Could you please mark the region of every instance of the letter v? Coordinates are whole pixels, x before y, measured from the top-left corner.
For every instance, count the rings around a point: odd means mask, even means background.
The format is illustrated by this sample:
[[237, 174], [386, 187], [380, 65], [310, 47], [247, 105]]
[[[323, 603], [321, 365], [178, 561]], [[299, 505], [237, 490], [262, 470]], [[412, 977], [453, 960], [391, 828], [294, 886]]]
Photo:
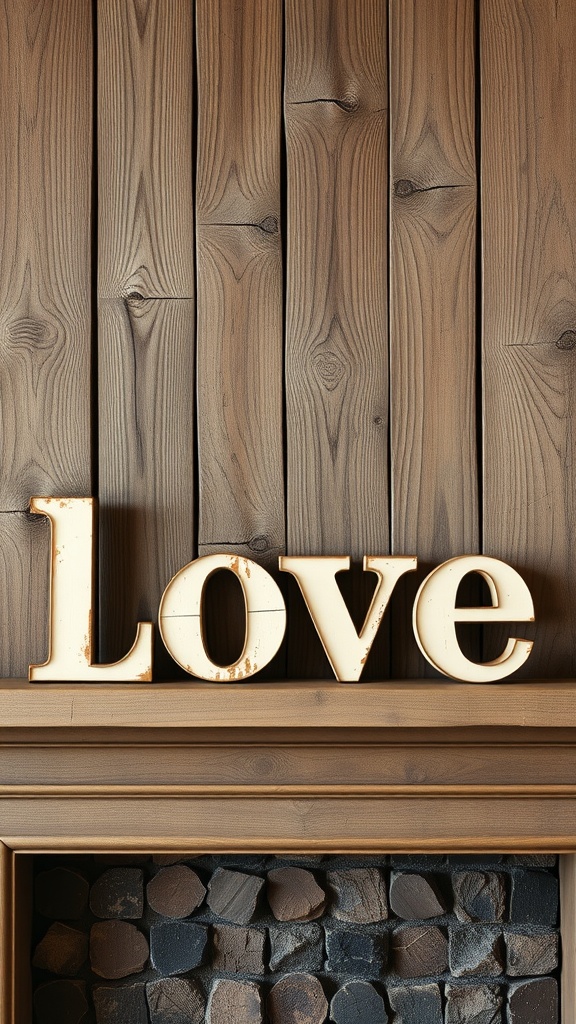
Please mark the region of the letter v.
[[296, 578], [314, 624], [336, 677], [340, 681], [357, 682], [360, 677], [380, 624], [396, 584], [401, 576], [417, 569], [417, 558], [410, 556], [364, 556], [362, 569], [376, 573], [378, 577], [378, 583], [361, 631], [358, 635], [335, 578], [336, 573], [350, 568], [350, 556], [280, 556], [279, 561], [279, 570], [291, 573]]

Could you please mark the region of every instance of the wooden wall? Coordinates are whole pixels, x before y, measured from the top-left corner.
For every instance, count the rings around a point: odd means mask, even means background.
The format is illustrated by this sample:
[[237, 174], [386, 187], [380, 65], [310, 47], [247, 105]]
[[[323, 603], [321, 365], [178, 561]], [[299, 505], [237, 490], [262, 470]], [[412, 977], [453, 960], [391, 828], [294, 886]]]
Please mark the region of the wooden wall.
[[[573, 130], [575, 5], [563, 0], [229, 0], [0, 0], [0, 675], [21, 676], [46, 654], [48, 536], [46, 523], [26, 511], [31, 495], [96, 495], [100, 504], [100, 656], [109, 661], [127, 652], [138, 619], [155, 618], [160, 595], [173, 573], [200, 553], [235, 551], [274, 569], [278, 554], [352, 554], [356, 568], [342, 584], [358, 621], [371, 591], [357, 567], [363, 554], [419, 554], [422, 575], [448, 556], [481, 550], [509, 561], [526, 577], [536, 603], [535, 645], [526, 676], [576, 676], [574, 397], [576, 346], [576, 135]], [[415, 578], [398, 595], [368, 664], [365, 678], [426, 676], [410, 627]], [[272, 674], [291, 678], [331, 676], [293, 581], [282, 581], [289, 607], [289, 636]], [[209, 592], [212, 651], [224, 659], [234, 651], [242, 619], [237, 591], [216, 579]], [[158, 640], [158, 678], [177, 673]], [[498, 636], [471, 639], [488, 656]]]

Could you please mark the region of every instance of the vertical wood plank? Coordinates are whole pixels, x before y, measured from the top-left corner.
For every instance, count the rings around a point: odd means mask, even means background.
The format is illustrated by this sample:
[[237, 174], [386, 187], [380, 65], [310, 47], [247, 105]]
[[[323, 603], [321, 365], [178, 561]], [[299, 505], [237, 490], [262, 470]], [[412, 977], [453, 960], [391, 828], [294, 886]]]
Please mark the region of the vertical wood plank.
[[[108, 661], [122, 656], [132, 642], [137, 619], [156, 619], [159, 599], [171, 576], [195, 555], [194, 510], [194, 250], [192, 163], [193, 33], [191, 5], [184, 0], [125, 1], [98, 0], [99, 359], [100, 609], [101, 658]], [[158, 679], [175, 674], [176, 668], [158, 640], [155, 666]]]
[[271, 235], [257, 228], [198, 226], [198, 434], [200, 477], [199, 514], [199, 554], [225, 550], [229, 547], [273, 570], [284, 547], [284, 531], [282, 421], [282, 266], [277, 229]]
[[476, 207], [474, 59], [474, 0], [432, 0], [424, 5], [415, 0], [397, 0], [390, 4], [391, 140], [390, 304], [391, 308], [391, 481], [393, 554], [418, 554], [420, 571], [399, 584], [392, 611], [395, 642], [392, 653], [392, 675], [407, 678], [433, 673], [416, 648], [412, 634], [411, 611], [417, 587], [431, 567], [462, 552], [478, 552], [479, 542], [475, 399]]
[[166, 298], [194, 298], [192, 181], [192, 72], [193, 68], [192, 5], [186, 0], [98, 0], [98, 143], [99, 217], [98, 291], [101, 297]]
[[198, 426], [200, 482], [199, 509], [199, 547], [201, 554], [233, 546], [235, 551], [273, 567], [284, 546], [282, 423], [282, 264], [280, 213], [281, 5], [277, 0], [263, 5], [252, 0], [239, 6], [234, 0], [200, 0], [197, 7], [199, 112], [197, 186], [198, 294]]
[[[285, 550], [282, 380], [283, 368], [283, 314], [281, 212], [281, 153], [282, 5], [280, 1], [199, 0], [197, 7], [198, 98], [197, 226], [198, 356], [199, 554], [230, 549], [277, 572], [277, 556]], [[237, 645], [243, 628], [240, 602], [234, 589], [221, 585], [217, 602], [217, 633], [234, 635]]]
[[560, 877], [560, 922], [562, 953], [561, 988], [561, 1024], [572, 1024], [576, 1018], [576, 854], [561, 855], [559, 859]]
[[12, 991], [13, 981], [13, 920], [12, 897], [12, 885], [13, 851], [0, 841], [0, 1024], [14, 1024]]
[[[0, 675], [26, 675], [31, 655], [46, 644], [45, 617], [38, 609], [37, 591], [46, 602], [48, 562], [37, 542], [48, 537], [24, 514], [32, 495], [91, 494], [90, 419], [91, 264], [90, 260], [92, 44], [92, 14], [89, 0], [58, 0], [46, 5], [27, 0], [2, 0], [0, 7], [0, 329], [0, 433], [3, 441], [0, 474], [0, 547], [3, 556], [0, 583], [4, 597], [10, 597], [10, 619], [16, 627], [0, 650]], [[37, 563], [31, 578], [21, 571], [32, 549]]]
[[[194, 473], [192, 438], [193, 337], [194, 307], [193, 300], [101, 300], [99, 319], [100, 345], [100, 433], [102, 450], [100, 530], [101, 542], [101, 631], [104, 661], [125, 655], [134, 638], [137, 621], [156, 621], [161, 594], [172, 576], [194, 556], [192, 485]], [[174, 673], [175, 668], [156, 633], [156, 674], [164, 678]]]
[[573, 397], [576, 381], [576, 231], [573, 214], [576, 205], [576, 138], [572, 130], [576, 71], [572, 57], [576, 33], [576, 9], [570, 0], [548, 3], [537, 0], [511, 4], [505, 0], [486, 0], [481, 7], [482, 99], [482, 145], [484, 409], [484, 550], [513, 564], [525, 577], [534, 598], [537, 622], [534, 634], [527, 625], [515, 627], [515, 636], [535, 636], [534, 650], [522, 673], [530, 677], [576, 675], [576, 548], [574, 479], [576, 428]]
[[[364, 555], [389, 551], [388, 470], [387, 185], [387, 14], [384, 0], [346, 0], [338, 5], [325, 0], [310, 4], [289, 0], [286, 5], [286, 74], [285, 107], [288, 181], [288, 267], [286, 366], [287, 442], [287, 548], [293, 554], [350, 554], [356, 562]], [[297, 597], [290, 615], [291, 674], [327, 674], [317, 639], [310, 636], [305, 616], [296, 621]], [[347, 582], [356, 614], [365, 611], [372, 584], [359, 579], [357, 587]], [[384, 671], [373, 650], [366, 671]]]

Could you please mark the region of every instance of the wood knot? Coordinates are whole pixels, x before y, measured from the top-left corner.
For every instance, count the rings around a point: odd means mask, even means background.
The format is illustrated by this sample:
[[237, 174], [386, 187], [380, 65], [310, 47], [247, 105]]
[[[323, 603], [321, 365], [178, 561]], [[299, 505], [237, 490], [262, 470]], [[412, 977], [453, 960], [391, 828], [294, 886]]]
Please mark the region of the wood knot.
[[410, 196], [418, 190], [414, 182], [409, 179], [399, 179], [394, 184], [393, 191], [394, 189], [394, 195], [401, 198]]
[[265, 535], [261, 535], [253, 538], [248, 542], [248, 546], [253, 552], [260, 553], [264, 553], [270, 549], [270, 539]]
[[319, 352], [313, 359], [312, 363], [315, 374], [317, 378], [326, 390], [331, 391], [336, 389], [344, 376], [345, 368], [344, 364], [338, 355], [333, 352]]
[[58, 336], [55, 326], [44, 320], [32, 317], [24, 317], [9, 322], [6, 327], [6, 335], [9, 342], [15, 345], [30, 345], [36, 348], [52, 346]]
[[337, 101], [337, 105], [343, 110], [347, 112], [352, 113], [358, 110], [359, 106], [359, 102], [357, 97], [351, 96], [344, 96], [343, 98]]
[[576, 346], [576, 331], [572, 330], [567, 330], [559, 337], [555, 344], [558, 349], [566, 351], [573, 350]]
[[378, 415], [374, 417], [373, 421], [376, 426], [381, 426], [383, 423], [383, 417], [379, 415]]
[[259, 223], [258, 227], [264, 232], [272, 235], [277, 234], [279, 229], [279, 224], [278, 219], [275, 215], [270, 215], [265, 218]]
[[140, 301], [144, 300], [144, 296], [138, 290], [134, 290], [127, 293], [126, 297], [127, 301]]

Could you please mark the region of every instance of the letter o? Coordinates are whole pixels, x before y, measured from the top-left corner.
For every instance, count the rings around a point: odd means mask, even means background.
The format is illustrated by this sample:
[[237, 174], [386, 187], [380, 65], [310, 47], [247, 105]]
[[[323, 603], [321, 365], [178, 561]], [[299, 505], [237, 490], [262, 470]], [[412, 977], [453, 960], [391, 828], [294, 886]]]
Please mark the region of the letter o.
[[[176, 662], [192, 676], [212, 682], [232, 682], [248, 678], [267, 665], [278, 651], [284, 636], [286, 625], [286, 609], [281, 591], [268, 572], [252, 560], [228, 554], [213, 554], [198, 558], [182, 568], [172, 579], [164, 591], [159, 608], [159, 628], [165, 646]], [[215, 664], [209, 657], [206, 650], [203, 627], [203, 601], [205, 586], [209, 578], [218, 570], [230, 570], [240, 582], [245, 602], [246, 626], [243, 649], [237, 661], [225, 667]]]

